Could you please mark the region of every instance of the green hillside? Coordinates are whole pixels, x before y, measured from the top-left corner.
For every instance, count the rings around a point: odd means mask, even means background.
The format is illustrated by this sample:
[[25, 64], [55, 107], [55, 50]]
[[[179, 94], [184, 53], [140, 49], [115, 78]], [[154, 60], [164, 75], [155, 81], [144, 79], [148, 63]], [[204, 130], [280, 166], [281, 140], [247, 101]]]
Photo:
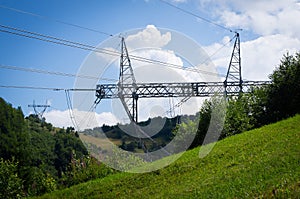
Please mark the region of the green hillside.
[[100, 179], [77, 185], [70, 188], [46, 194], [41, 198], [269, 198], [273, 197], [282, 198], [296, 198], [300, 196], [300, 115], [283, 121], [241, 134], [230, 137], [218, 142], [210, 154], [201, 160], [198, 156], [199, 147], [185, 153], [179, 160], [167, 167], [155, 172], [141, 174], [119, 173]]

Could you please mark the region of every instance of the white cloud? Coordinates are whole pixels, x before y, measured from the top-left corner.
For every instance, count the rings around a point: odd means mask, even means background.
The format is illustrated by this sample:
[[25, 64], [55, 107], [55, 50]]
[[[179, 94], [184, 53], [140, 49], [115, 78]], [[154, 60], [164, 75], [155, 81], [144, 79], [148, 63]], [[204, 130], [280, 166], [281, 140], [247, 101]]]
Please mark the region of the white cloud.
[[177, 3], [184, 3], [188, 1], [186, 0], [172, 0], [172, 2]]
[[[181, 57], [180, 57], [170, 50], [165, 50], [159, 49], [153, 48], [155, 49], [143, 49], [136, 51], [131, 52], [132, 55], [142, 57], [148, 59], [159, 61], [164, 63], [168, 63], [168, 65], [157, 64], [141, 62], [140, 61], [132, 60], [132, 64], [136, 80], [141, 83], [142, 82], [185, 82], [208, 81], [218, 81], [217, 77], [211, 76], [206, 76], [208, 75], [190, 71], [193, 70], [199, 70], [208, 72], [217, 73], [216, 69], [212, 63], [208, 61], [207, 63], [201, 63], [197, 66], [190, 66], [187, 68], [192, 70], [185, 70], [182, 68], [187, 67], [187, 63], [184, 63]], [[227, 38], [223, 39], [227, 41]]]
[[171, 33], [169, 32], [164, 33], [166, 34], [161, 34], [161, 32], [153, 25], [147, 25], [147, 27], [143, 30], [133, 35], [131, 35], [126, 38], [126, 42], [127, 48], [133, 49], [149, 47], [159, 48], [164, 46], [170, 42], [171, 38]]
[[[270, 73], [278, 66], [283, 55], [287, 52], [294, 53], [299, 50], [300, 40], [300, 21], [297, 19], [300, 18], [300, 0], [255, 0], [251, 1], [229, 0], [200, 0], [200, 4], [202, 9], [210, 13], [221, 24], [234, 30], [236, 28], [241, 28], [245, 30], [245, 34], [254, 33], [257, 38], [248, 40], [243, 37], [243, 30], [241, 33], [241, 46], [242, 74], [244, 79], [253, 80], [267, 80]], [[214, 63], [219, 67], [227, 68], [230, 60], [229, 60], [233, 46], [232, 45], [226, 47], [212, 58]], [[204, 48], [210, 54], [212, 53], [222, 46], [222, 42], [218, 42]]]
[[[91, 112], [79, 111], [75, 109], [76, 110], [72, 110], [72, 113], [75, 119], [75, 121], [79, 128], [79, 130], [83, 130], [88, 128], [92, 128], [102, 126], [103, 124], [110, 125], [114, 125], [118, 123], [119, 121], [112, 113], [108, 112], [103, 112], [99, 114], [100, 113]], [[65, 111], [57, 110], [51, 110], [51, 111], [44, 113], [44, 117], [45, 117], [47, 122], [52, 123], [54, 126], [64, 128], [71, 126], [74, 126], [71, 119], [69, 110], [63, 110]]]
[[[140, 62], [142, 61], [132, 60], [132, 64], [136, 80], [141, 83], [150, 82], [173, 82], [177, 80], [178, 82], [178, 77], [174, 77], [174, 76], [178, 76], [178, 71], [174, 68], [159, 64]], [[130, 53], [132, 54], [132, 55], [162, 62], [172, 64], [176, 67], [182, 68], [183, 64], [183, 63], [180, 57], [176, 56], [174, 52], [169, 50], [165, 50], [159, 49], [154, 48], [154, 49], [149, 48], [147, 49], [141, 49]]]
[[66, 127], [73, 126], [72, 122], [70, 118], [69, 113], [66, 109], [66, 111], [54, 110], [52, 110], [48, 112], [45, 112], [43, 116], [45, 117], [47, 122], [52, 123], [54, 126], [59, 127]]
[[99, 58], [102, 61], [106, 63], [109, 63], [115, 60], [118, 60], [120, 55], [120, 51], [121, 50], [110, 47], [105, 47], [107, 48], [103, 48], [102, 47], [101, 52], [95, 52], [95, 53]]
[[243, 70], [244, 78], [251, 80], [267, 80], [268, 75], [271, 74], [274, 69], [280, 64], [280, 60], [284, 54], [288, 52], [292, 54], [299, 50], [300, 40], [296, 38], [292, 38], [284, 35], [277, 34], [275, 35], [270, 35], [261, 37], [255, 40], [244, 42], [241, 44], [242, 56], [241, 54], [242, 60]]
[[213, 12], [213, 15], [220, 19], [220, 22], [226, 26], [232, 28], [242, 28], [253, 32], [260, 35], [279, 34], [284, 34], [299, 37], [300, 31], [300, 22], [298, 19], [300, 16], [300, 9], [299, 0], [272, 0], [272, 2], [268, 0], [255, 0], [251, 1], [229, 0], [213, 0], [209, 1], [203, 0], [199, 2], [204, 10], [204, 8], [208, 9], [208, 12]]

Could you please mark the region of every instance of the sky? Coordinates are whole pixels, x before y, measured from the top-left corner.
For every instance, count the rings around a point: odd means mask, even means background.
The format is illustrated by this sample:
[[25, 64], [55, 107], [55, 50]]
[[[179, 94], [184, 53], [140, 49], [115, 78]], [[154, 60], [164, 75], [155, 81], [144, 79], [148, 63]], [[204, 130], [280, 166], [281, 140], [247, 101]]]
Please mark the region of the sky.
[[[3, 25], [93, 46], [102, 46], [118, 51], [119, 36], [125, 36], [132, 54], [156, 59], [181, 65], [187, 64], [189, 60], [185, 60], [172, 51], [161, 48], [174, 41], [177, 32], [200, 46], [207, 54], [215, 68], [205, 69], [225, 74], [229, 63], [233, 42], [228, 43], [235, 35], [235, 31], [240, 32], [241, 44], [242, 76], [244, 80], [268, 80], [268, 76], [278, 66], [283, 55], [287, 53], [292, 54], [299, 51], [300, 41], [300, 0], [255, 0], [251, 1], [229, 0], [165, 0], [169, 3], [201, 17], [199, 18], [185, 13], [159, 0], [130, 0], [90, 1], [76, 0], [72, 1], [50, 0], [30, 0], [26, 1], [12, 0], [0, 0], [0, 29], [4, 30]], [[88, 67], [94, 53], [90, 51], [46, 42], [11, 34], [0, 32], [0, 86], [25, 86], [55, 88], [72, 88], [80, 86], [80, 81], [74, 77], [23, 71], [19, 68], [48, 71], [71, 74], [84, 74], [84, 69]], [[90, 108], [95, 93], [81, 94], [89, 97], [89, 101], [77, 101], [76, 93], [70, 92], [71, 100], [74, 110], [70, 112], [67, 103], [65, 91], [21, 89], [0, 87], [0, 96], [15, 107], [21, 107], [25, 115], [33, 113], [33, 109], [27, 106], [35, 100], [36, 104], [50, 104], [44, 115], [47, 121], [52, 123], [56, 126], [63, 127], [71, 126], [70, 113], [75, 114], [81, 111], [78, 103], [84, 104]], [[145, 82], [160, 81], [159, 77], [164, 80], [201, 81], [201, 76], [174, 69], [167, 69], [156, 66], [141, 65], [133, 62], [133, 67], [139, 81]], [[122, 121], [119, 105], [114, 102], [101, 102], [97, 107], [95, 117], [98, 125], [111, 124]], [[118, 79], [118, 70], [116, 61], [102, 74], [96, 67], [108, 60], [100, 52], [89, 75]], [[154, 116], [165, 111], [165, 107], [158, 104], [171, 103], [170, 98], [159, 102], [144, 101], [145, 107], [152, 103], [151, 110], [142, 109], [143, 117]], [[81, 123], [81, 129], [92, 124], [88, 121], [89, 114], [84, 114], [77, 119], [77, 123]], [[86, 85], [93, 87], [99, 81], [95, 79]], [[196, 106], [197, 101], [191, 101], [190, 105]], [[111, 42], [111, 46], [104, 46]], [[14, 71], [12, 67], [19, 67]], [[151, 47], [149, 51], [144, 50]], [[90, 110], [86, 107], [84, 111]], [[175, 76], [180, 73], [180, 77]]]

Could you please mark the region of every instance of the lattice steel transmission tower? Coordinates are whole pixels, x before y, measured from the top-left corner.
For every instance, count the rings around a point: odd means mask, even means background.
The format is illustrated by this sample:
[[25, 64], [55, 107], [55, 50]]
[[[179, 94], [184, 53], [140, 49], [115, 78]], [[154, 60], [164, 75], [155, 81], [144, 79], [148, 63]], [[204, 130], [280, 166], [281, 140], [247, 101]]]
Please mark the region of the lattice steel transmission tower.
[[269, 84], [269, 81], [243, 81], [242, 78], [241, 71], [240, 40], [239, 33], [236, 32], [234, 45], [228, 69], [225, 81], [223, 82], [191, 82], [169, 83], [136, 83], [128, 52], [126, 46], [124, 37], [122, 38], [121, 51], [119, 80], [118, 84], [102, 84], [96, 86], [96, 96], [97, 98], [95, 102], [98, 103], [103, 99], [110, 99], [119, 98], [131, 122], [138, 123], [138, 98], [154, 98], [177, 97], [182, 97], [187, 100], [191, 97], [210, 97], [216, 95], [237, 96], [242, 92], [250, 92], [252, 88]]
[[[51, 106], [46, 103], [46, 105], [39, 105], [35, 104], [35, 102], [33, 99], [33, 104], [28, 105], [28, 107], [32, 107], [34, 109], [35, 115], [37, 115], [40, 120], [43, 120], [43, 115], [48, 107], [49, 107]], [[41, 111], [38, 111], [37, 107], [38, 108], [42, 108]]]

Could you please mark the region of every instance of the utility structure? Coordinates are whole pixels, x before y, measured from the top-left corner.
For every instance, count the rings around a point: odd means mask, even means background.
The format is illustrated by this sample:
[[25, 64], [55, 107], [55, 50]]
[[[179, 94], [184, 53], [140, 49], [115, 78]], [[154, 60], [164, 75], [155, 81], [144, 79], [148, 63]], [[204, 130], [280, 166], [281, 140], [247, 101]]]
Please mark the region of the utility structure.
[[[34, 109], [35, 115], [37, 115], [40, 120], [43, 120], [43, 115], [47, 108], [51, 106], [47, 104], [45, 105], [39, 105], [35, 104], [35, 102], [33, 99], [33, 104], [28, 105], [28, 107], [32, 107]], [[38, 108], [42, 108], [41, 111], [38, 111]]]
[[236, 32], [234, 46], [231, 57], [225, 81], [223, 82], [189, 82], [167, 83], [136, 83], [129, 55], [126, 46], [124, 38], [122, 38], [121, 51], [119, 80], [118, 84], [100, 84], [96, 86], [96, 103], [99, 103], [103, 99], [108, 99], [119, 98], [131, 122], [138, 123], [138, 98], [154, 98], [177, 97], [183, 97], [182, 103], [183, 103], [192, 97], [210, 97], [215, 95], [236, 96], [243, 92], [250, 92], [253, 87], [255, 87], [269, 84], [268, 81], [242, 81], [241, 68], [240, 45], [240, 37], [238, 32]]

